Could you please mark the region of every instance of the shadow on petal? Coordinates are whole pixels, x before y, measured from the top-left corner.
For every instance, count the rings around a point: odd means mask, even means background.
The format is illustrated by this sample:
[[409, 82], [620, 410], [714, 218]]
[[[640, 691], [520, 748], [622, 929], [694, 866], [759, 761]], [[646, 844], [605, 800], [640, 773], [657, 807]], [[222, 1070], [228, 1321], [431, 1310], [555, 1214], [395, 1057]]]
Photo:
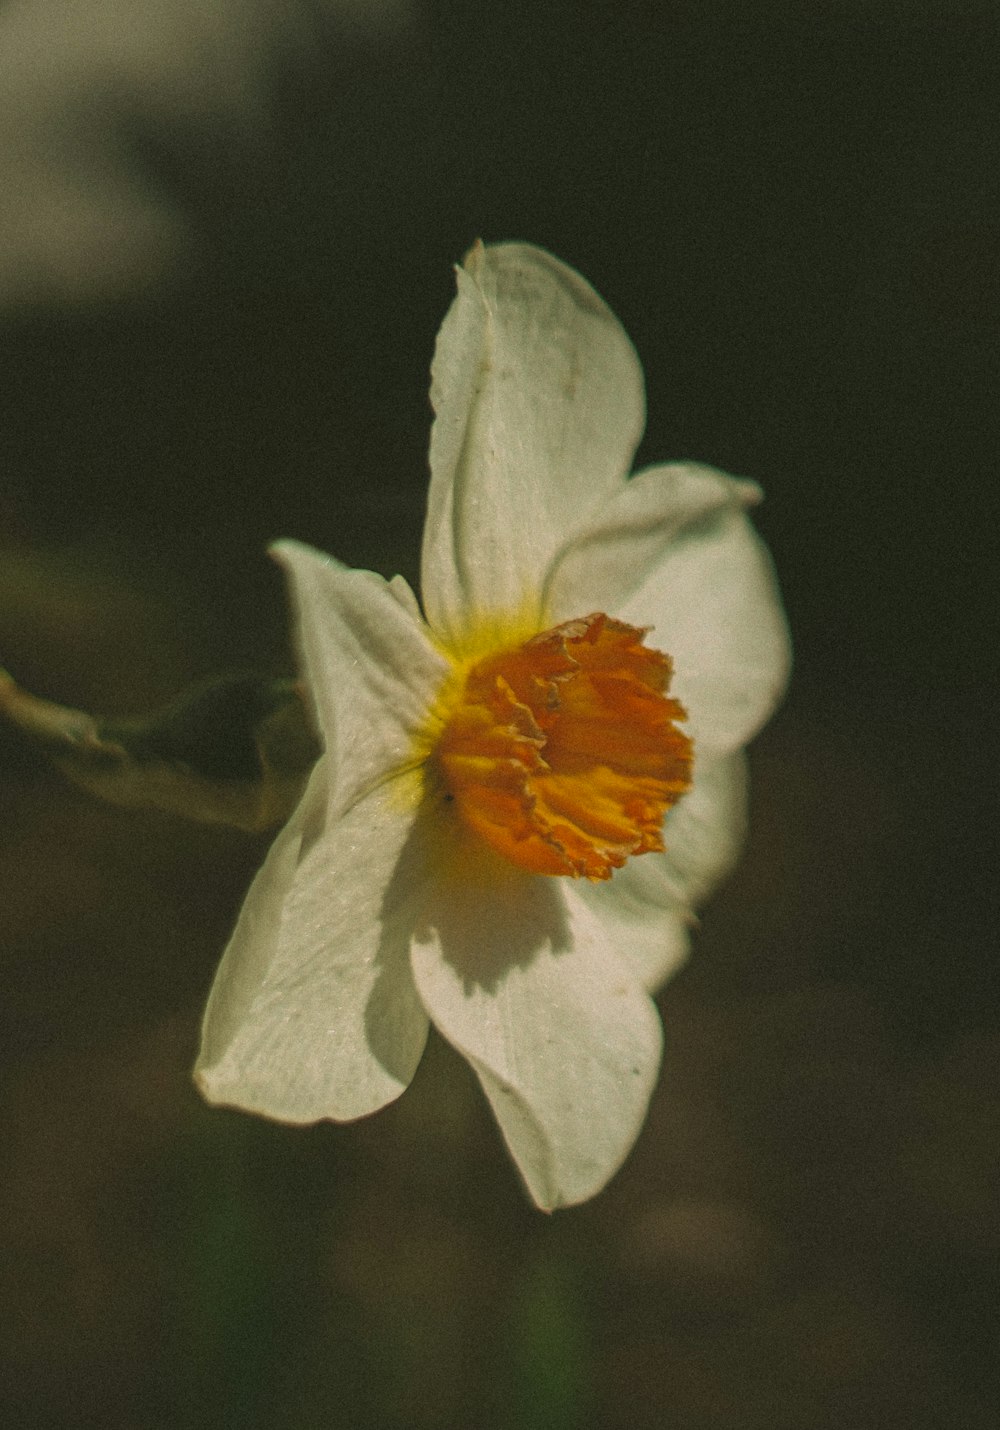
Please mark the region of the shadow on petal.
[[386, 930], [400, 928], [402, 909], [412, 910], [410, 928], [414, 943], [437, 942], [443, 958], [458, 974], [468, 995], [477, 989], [494, 994], [512, 968], [528, 966], [543, 951], [564, 955], [572, 950], [573, 940], [560, 880], [525, 873], [494, 852], [461, 824], [448, 802], [437, 792], [426, 793], [385, 894], [383, 922]]
[[314, 771], [314, 778], [323, 780], [324, 784], [325, 797], [309, 803], [303, 801], [299, 806], [303, 811], [302, 828], [297, 863], [297, 867], [302, 865], [307, 858], [311, 850], [323, 836], [327, 828], [330, 799], [330, 780], [328, 759], [325, 753], [320, 756]]

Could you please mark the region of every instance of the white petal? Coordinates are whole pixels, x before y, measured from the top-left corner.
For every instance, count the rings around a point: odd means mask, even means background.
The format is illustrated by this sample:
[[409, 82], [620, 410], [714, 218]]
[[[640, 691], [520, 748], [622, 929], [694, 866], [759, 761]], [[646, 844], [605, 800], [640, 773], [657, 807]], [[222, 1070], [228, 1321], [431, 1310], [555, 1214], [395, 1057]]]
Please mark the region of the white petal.
[[484, 852], [476, 865], [439, 887], [413, 945], [413, 963], [418, 992], [437, 1029], [469, 1060], [487, 1094], [507, 1144], [535, 1202], [545, 1209], [578, 1203], [598, 1192], [618, 1169], [639, 1134], [658, 1071], [662, 1037], [657, 1011], [616, 946], [607, 944], [604, 926], [583, 908], [570, 923], [560, 881], [524, 874]]
[[615, 873], [611, 882], [597, 886], [581, 883], [567, 887], [566, 895], [573, 922], [582, 914], [606, 927], [608, 939], [618, 947], [647, 991], [653, 993], [686, 962], [690, 952], [690, 917], [680, 904], [659, 902], [649, 895], [661, 895], [662, 883], [643, 866], [663, 857], [651, 854], [630, 861], [623, 869]]
[[321, 734], [330, 757], [328, 765], [335, 811], [342, 811], [386, 775], [414, 759], [416, 738], [450, 668], [431, 643], [412, 593], [400, 577], [389, 583], [372, 572], [352, 570], [298, 542], [282, 541], [271, 549], [289, 574], [298, 620], [298, 636], [304, 675], [310, 689]]
[[625, 479], [645, 422], [642, 373], [633, 347], [614, 315], [579, 275], [544, 251], [522, 243], [475, 247], [458, 273], [458, 294], [440, 330], [433, 366], [431, 395], [436, 417], [431, 437], [431, 482], [423, 548], [421, 590], [429, 622], [440, 636], [458, 643], [470, 617], [507, 612], [525, 614], [525, 602], [539, 601], [545, 570], [566, 533], [603, 504]]
[[327, 823], [326, 774], [318, 767], [298, 809], [276, 840], [250, 890], [234, 934], [221, 964], [206, 1010], [196, 1081], [207, 1099], [295, 1123], [324, 1119], [347, 1120], [370, 1113], [397, 1097], [410, 1082], [425, 1044], [428, 1021], [414, 989], [408, 957], [414, 889], [397, 875], [415, 816], [394, 790], [381, 790], [356, 804], [342, 819]]
[[671, 690], [689, 710], [689, 730], [699, 748], [722, 754], [747, 742], [771, 714], [787, 682], [790, 663], [789, 636], [770, 556], [743, 510], [760, 496], [757, 487], [694, 464], [672, 464], [638, 473], [598, 519], [574, 537], [556, 559], [548, 583], [547, 611], [554, 622], [600, 608], [633, 624], [654, 627], [649, 643], [671, 654], [676, 670]]
[[720, 758], [695, 757], [693, 787], [667, 815], [663, 831], [665, 854], [651, 857], [653, 870], [662, 869], [662, 888], [689, 909], [700, 906], [735, 866], [744, 845], [747, 829], [748, 778], [746, 757], [741, 750]]
[[735, 865], [745, 839], [747, 791], [746, 762], [742, 751], [719, 759], [695, 762], [693, 787], [668, 814], [664, 826], [665, 853], [649, 853], [629, 860], [606, 884], [566, 883], [566, 897], [573, 914], [580, 903], [607, 926], [607, 935], [633, 963], [645, 987], [654, 992], [686, 959], [695, 910]]
[[584, 609], [616, 610], [650, 578], [672, 546], [711, 524], [713, 520], [735, 508], [751, 506], [761, 498], [758, 486], [696, 463], [670, 463], [646, 469], [633, 475], [589, 521], [570, 533], [554, 560], [546, 582], [546, 607], [554, 621], [572, 618]]

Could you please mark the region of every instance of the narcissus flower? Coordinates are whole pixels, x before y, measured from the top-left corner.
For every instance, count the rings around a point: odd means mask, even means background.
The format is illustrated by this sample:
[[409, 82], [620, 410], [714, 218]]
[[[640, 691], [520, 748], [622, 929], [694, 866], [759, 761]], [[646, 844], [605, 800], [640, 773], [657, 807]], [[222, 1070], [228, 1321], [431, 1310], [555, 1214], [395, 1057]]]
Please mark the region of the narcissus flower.
[[326, 750], [252, 886], [208, 1003], [196, 1080], [208, 1099], [294, 1123], [360, 1118], [396, 1098], [413, 1078], [431, 1022], [474, 1068], [532, 1197], [543, 1208], [580, 1202], [603, 1188], [637, 1139], [659, 1068], [662, 1032], [651, 994], [686, 956], [693, 909], [734, 862], [745, 830], [744, 745], [770, 714], [787, 679], [789, 640], [769, 557], [746, 516], [759, 489], [701, 466], [677, 463], [628, 474], [644, 425], [643, 375], [631, 343], [612, 313], [580, 276], [543, 251], [520, 243], [474, 248], [458, 274], [458, 292], [438, 338], [432, 373], [431, 481], [423, 542], [420, 604], [405, 581], [352, 570], [293, 541], [273, 548], [290, 577], [303, 669]]

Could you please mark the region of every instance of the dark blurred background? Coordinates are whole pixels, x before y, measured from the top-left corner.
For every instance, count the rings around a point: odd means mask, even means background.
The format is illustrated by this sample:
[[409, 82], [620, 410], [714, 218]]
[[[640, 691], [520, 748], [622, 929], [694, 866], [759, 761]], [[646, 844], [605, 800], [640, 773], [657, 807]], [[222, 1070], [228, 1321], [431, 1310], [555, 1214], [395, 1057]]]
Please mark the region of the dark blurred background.
[[529, 1209], [469, 1071], [437, 1042], [401, 1102], [364, 1124], [297, 1131], [202, 1107], [189, 1081], [200, 1011], [233, 918], [267, 840], [89, 803], [11, 735], [0, 736], [1, 1365], [4, 1425], [113, 1430], [585, 1430], [984, 1430], [998, 1422], [998, 1153], [996, 922], [996, 343], [1000, 304], [1000, 25], [993, 0], [636, 0], [636, 4], [211, 0], [8, 0], [0, 20], [0, 659], [34, 692], [114, 715], [154, 707], [194, 679], [242, 664], [290, 670], [283, 591], [264, 544], [295, 535], [356, 564], [415, 577], [426, 473], [428, 361], [460, 256], [476, 236], [534, 240], [583, 271], [621, 317], [645, 364], [650, 418], [640, 460], [693, 457], [760, 480], [768, 493], [759, 521], [777, 559], [796, 643], [797, 673], [785, 707], [754, 748], [753, 832], [741, 869], [706, 911], [692, 964], [661, 995], [667, 1058], [646, 1131], [625, 1170], [593, 1204], [547, 1218]]

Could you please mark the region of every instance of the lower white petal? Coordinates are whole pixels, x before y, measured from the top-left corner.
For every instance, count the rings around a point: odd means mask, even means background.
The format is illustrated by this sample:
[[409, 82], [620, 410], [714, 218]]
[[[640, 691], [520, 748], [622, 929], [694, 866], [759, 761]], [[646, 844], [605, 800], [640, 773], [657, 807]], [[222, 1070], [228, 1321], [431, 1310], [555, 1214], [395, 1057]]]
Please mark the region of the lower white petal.
[[[720, 758], [700, 757], [696, 746], [693, 788], [668, 812], [663, 831], [665, 854], [652, 857], [652, 879], [659, 878], [665, 896], [670, 895], [689, 908], [699, 907], [735, 866], [744, 845], [747, 828], [748, 778], [746, 755], [741, 750]], [[644, 860], [632, 860], [630, 864], [641, 866]]]
[[566, 889], [571, 918], [610, 922], [608, 937], [613, 938], [646, 990], [652, 994], [687, 961], [690, 951], [690, 928], [694, 917], [680, 904], [659, 902], [650, 896], [646, 886], [651, 883], [660, 894], [659, 881], [636, 876], [648, 873], [644, 867], [663, 857], [649, 854], [640, 860], [631, 860], [624, 870], [616, 871], [611, 882], [600, 886], [575, 884]]
[[362, 800], [340, 819], [327, 824], [327, 780], [320, 761], [297, 812], [277, 838], [249, 892], [236, 929], [219, 970], [206, 1011], [196, 1081], [207, 1099], [298, 1124], [322, 1119], [348, 1120], [370, 1113], [397, 1097], [410, 1082], [425, 1044], [428, 1021], [414, 989], [408, 956], [413, 889], [399, 872], [409, 867], [402, 856], [414, 826], [414, 809], [391, 787]]
[[414, 943], [413, 966], [419, 994], [436, 1028], [471, 1062], [492, 1106], [509, 1149], [537, 1205], [547, 1209], [580, 1202], [600, 1191], [620, 1166], [639, 1134], [659, 1068], [662, 1035], [658, 1014], [617, 945], [608, 938], [608, 924], [581, 911], [571, 920], [560, 881], [526, 875], [486, 853], [467, 862], [463, 876], [444, 880], [436, 889]]
[[745, 756], [740, 752], [723, 758], [696, 763], [693, 789], [669, 812], [664, 825], [665, 852], [634, 857], [605, 884], [589, 884], [582, 881], [566, 884], [566, 897], [574, 918], [582, 905], [592, 917], [608, 922], [608, 933], [635, 967], [645, 987], [653, 992], [683, 965], [689, 950], [689, 930], [695, 924], [694, 910], [733, 868], [745, 839], [747, 787]]

